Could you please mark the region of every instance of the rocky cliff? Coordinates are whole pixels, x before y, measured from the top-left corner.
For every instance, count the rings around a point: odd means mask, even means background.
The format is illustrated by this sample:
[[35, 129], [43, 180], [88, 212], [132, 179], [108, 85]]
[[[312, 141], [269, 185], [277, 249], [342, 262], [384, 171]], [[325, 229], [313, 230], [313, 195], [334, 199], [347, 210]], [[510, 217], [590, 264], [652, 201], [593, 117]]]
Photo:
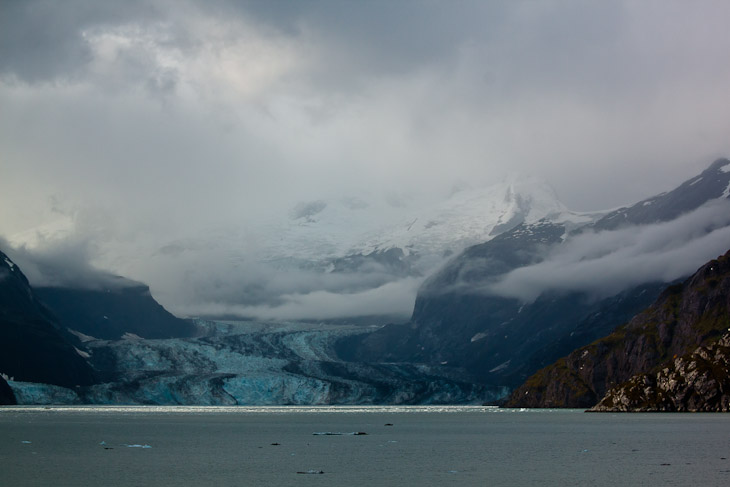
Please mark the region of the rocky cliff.
[[719, 340], [706, 346], [700, 346], [690, 353], [664, 363], [651, 373], [635, 375], [627, 382], [609, 391], [606, 395], [591, 411], [602, 412], [632, 411], [677, 412], [718, 411], [726, 412], [730, 411], [730, 333], [725, 333]]
[[15, 263], [0, 251], [0, 372], [16, 380], [47, 383], [70, 387], [89, 384], [94, 381], [94, 375], [90, 365], [85, 361], [83, 346], [71, 336], [67, 335], [51, 313], [39, 300], [30, 286], [27, 279]]
[[[723, 357], [727, 357], [722, 340], [713, 345], [730, 327], [730, 252], [704, 265], [692, 276], [681, 284], [672, 286], [665, 290], [653, 305], [611, 334], [573, 352], [552, 365], [537, 372], [512, 394], [507, 404], [514, 407], [590, 407], [596, 404], [608, 390], [631, 380], [629, 384], [621, 387], [603, 402], [605, 408], [630, 409], [695, 410], [704, 408], [698, 398], [711, 393], [706, 390], [697, 396], [690, 389], [716, 388], [711, 394], [724, 394], [719, 386], [727, 377], [727, 362], [722, 364]], [[717, 364], [702, 357], [709, 354], [717, 354]]]

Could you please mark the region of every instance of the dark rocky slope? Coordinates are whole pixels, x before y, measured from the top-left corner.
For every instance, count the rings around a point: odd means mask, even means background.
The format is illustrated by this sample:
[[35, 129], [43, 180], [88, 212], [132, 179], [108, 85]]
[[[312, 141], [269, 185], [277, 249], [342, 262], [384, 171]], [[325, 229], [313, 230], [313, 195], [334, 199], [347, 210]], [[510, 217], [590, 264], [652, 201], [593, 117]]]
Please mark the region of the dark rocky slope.
[[12, 390], [5, 380], [4, 378], [0, 377], [0, 405], [13, 405], [17, 403], [17, 402]]
[[597, 230], [610, 230], [628, 225], [647, 224], [671, 220], [691, 210], [701, 206], [710, 200], [723, 197], [730, 181], [730, 173], [726, 171], [730, 160], [722, 158], [715, 161], [704, 171], [698, 175], [686, 181], [672, 191], [657, 195], [639, 202], [632, 206], [615, 210], [606, 215], [593, 225], [588, 227]]
[[[697, 374], [706, 373], [711, 375], [714, 383], [707, 378], [699, 388], [704, 388], [727, 381], [727, 363], [722, 364], [724, 342], [713, 343], [730, 328], [730, 252], [706, 264], [682, 284], [671, 286], [663, 292], [654, 304], [608, 336], [579, 349], [536, 373], [512, 394], [506, 405], [516, 407], [590, 407], [596, 404], [610, 388], [632, 380], [603, 402], [605, 407], [675, 410], [697, 409], [701, 407], [686, 384], [695, 380]], [[717, 353], [719, 364], [702, 357]], [[668, 385], [672, 380], [683, 381], [684, 386]]]
[[590, 411], [603, 412], [634, 411], [651, 412], [694, 412], [703, 411], [726, 412], [730, 411], [730, 333], [725, 333], [719, 340], [706, 346], [700, 346], [690, 353], [660, 365], [657, 370], [647, 374], [638, 374], [622, 385], [610, 390], [599, 403]]
[[22, 272], [4, 253], [0, 252], [0, 372], [19, 381], [38, 382], [54, 384], [69, 387], [88, 384], [94, 382], [94, 375], [90, 366], [82, 356], [83, 347], [70, 336], [66, 335], [49, 310], [39, 301]]
[[103, 339], [118, 339], [128, 333], [144, 338], [167, 338], [192, 336], [196, 330], [192, 322], [175, 317], [154, 300], [147, 285], [119, 277], [106, 281], [106, 285], [96, 289], [61, 287], [37, 287], [36, 292], [40, 299], [52, 310], [63, 326], [90, 336]]

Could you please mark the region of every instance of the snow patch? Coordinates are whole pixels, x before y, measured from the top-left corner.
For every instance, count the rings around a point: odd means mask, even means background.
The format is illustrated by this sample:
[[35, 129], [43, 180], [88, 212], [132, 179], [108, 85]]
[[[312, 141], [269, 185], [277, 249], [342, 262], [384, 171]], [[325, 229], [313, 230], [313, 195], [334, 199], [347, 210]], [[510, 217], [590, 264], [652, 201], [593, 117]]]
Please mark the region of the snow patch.
[[7, 265], [8, 265], [12, 273], [14, 270], [15, 265], [9, 258], [5, 257], [4, 260]]
[[689, 186], [693, 186], [698, 183], [704, 178], [700, 176], [689, 184]]
[[720, 171], [724, 173], [730, 173], [730, 161], [723, 166], [719, 168]]
[[74, 350], [75, 350], [77, 354], [86, 359], [88, 359], [90, 358], [90, 354], [75, 347], [74, 346]]
[[470, 342], [474, 342], [485, 338], [488, 336], [487, 333], [480, 332], [480, 333], [475, 334], [470, 340]]
[[68, 331], [78, 338], [82, 343], [84, 343], [98, 340], [98, 339], [92, 336], [86, 335], [80, 332], [75, 330], [69, 329]]
[[498, 372], [503, 370], [507, 368], [510, 364], [511, 360], [507, 360], [507, 361], [502, 363], [495, 367], [489, 370], [490, 373]]
[[143, 338], [133, 333], [127, 332], [120, 338], [123, 340], [143, 340]]

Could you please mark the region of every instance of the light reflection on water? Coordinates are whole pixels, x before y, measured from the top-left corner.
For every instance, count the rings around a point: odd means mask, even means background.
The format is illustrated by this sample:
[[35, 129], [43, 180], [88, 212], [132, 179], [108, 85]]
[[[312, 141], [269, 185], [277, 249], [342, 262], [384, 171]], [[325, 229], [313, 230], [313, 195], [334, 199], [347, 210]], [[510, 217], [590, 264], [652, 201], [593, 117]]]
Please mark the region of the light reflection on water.
[[0, 415], [4, 412], [29, 413], [49, 412], [80, 413], [111, 413], [116, 414], [135, 413], [151, 413], [178, 414], [182, 413], [205, 414], [229, 414], [252, 413], [278, 414], [297, 413], [339, 413], [343, 414], [394, 413], [492, 413], [538, 412], [549, 413], [570, 412], [575, 410], [547, 409], [536, 410], [500, 408], [496, 406], [453, 405], [441, 405], [395, 406], [391, 405], [379, 406], [366, 405], [362, 406], [328, 406], [324, 405], [312, 406], [185, 406], [129, 405], [97, 405], [91, 406], [85, 405], [67, 406], [5, 406], [0, 409]]

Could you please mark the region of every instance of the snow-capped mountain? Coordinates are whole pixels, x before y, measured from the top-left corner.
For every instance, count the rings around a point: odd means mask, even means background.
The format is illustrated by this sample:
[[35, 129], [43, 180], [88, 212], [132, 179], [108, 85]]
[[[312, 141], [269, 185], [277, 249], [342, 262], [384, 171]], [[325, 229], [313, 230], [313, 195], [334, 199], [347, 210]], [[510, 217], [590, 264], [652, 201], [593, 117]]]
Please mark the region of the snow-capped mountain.
[[471, 245], [489, 240], [498, 234], [522, 223], [532, 223], [547, 217], [556, 218], [569, 215], [576, 220], [586, 219], [591, 220], [590, 216], [569, 213], [550, 186], [539, 180], [528, 178], [515, 178], [484, 188], [457, 188], [440, 201], [424, 203], [415, 199], [396, 195], [364, 195], [299, 203], [293, 208], [287, 218], [263, 229], [266, 252], [262, 257], [264, 261], [281, 263], [293, 261], [335, 270], [331, 265], [335, 260], [350, 256], [364, 256], [381, 253], [393, 249], [400, 249], [405, 257], [414, 257], [422, 262], [418, 271], [425, 272], [444, 257], [458, 252]]

